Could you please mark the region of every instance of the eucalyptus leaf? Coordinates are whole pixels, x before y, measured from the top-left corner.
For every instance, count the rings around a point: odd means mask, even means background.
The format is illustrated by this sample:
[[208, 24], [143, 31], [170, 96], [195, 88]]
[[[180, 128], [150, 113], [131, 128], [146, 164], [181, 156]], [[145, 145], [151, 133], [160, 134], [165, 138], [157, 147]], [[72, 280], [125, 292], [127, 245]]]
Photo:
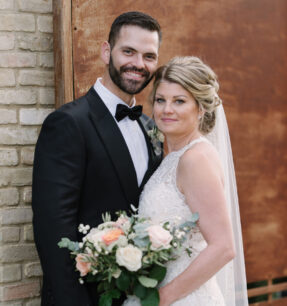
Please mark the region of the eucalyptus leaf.
[[156, 287], [156, 286], [158, 283], [159, 282], [155, 279], [144, 276], [140, 276], [139, 275], [138, 280], [141, 284], [142, 285], [147, 288], [152, 288]]
[[158, 306], [160, 301], [159, 296], [158, 290], [154, 288], [149, 288], [145, 298], [143, 299], [141, 299], [141, 306]]
[[108, 291], [100, 295], [99, 304], [99, 306], [112, 306], [112, 303], [113, 299], [119, 299], [121, 295], [120, 291], [118, 291], [117, 289], [113, 289]]
[[140, 248], [147, 248], [150, 242], [149, 238], [147, 237], [142, 238], [138, 236], [136, 236], [133, 240], [135, 245], [139, 247]]
[[74, 242], [67, 238], [62, 238], [60, 242], [58, 242], [58, 246], [61, 248], [68, 248], [70, 251], [75, 252], [79, 250], [79, 244], [78, 242]]
[[116, 286], [122, 291], [126, 291], [128, 288], [130, 284], [131, 280], [129, 274], [124, 271], [122, 271], [121, 275], [116, 280]]
[[134, 288], [134, 296], [135, 294], [138, 298], [142, 299], [146, 296], [147, 292], [147, 288], [146, 288], [143, 286], [138, 282], [136, 282]]
[[157, 265], [155, 265], [151, 270], [149, 274], [149, 277], [153, 279], [155, 279], [159, 282], [160, 282], [165, 278], [167, 269], [165, 267]]

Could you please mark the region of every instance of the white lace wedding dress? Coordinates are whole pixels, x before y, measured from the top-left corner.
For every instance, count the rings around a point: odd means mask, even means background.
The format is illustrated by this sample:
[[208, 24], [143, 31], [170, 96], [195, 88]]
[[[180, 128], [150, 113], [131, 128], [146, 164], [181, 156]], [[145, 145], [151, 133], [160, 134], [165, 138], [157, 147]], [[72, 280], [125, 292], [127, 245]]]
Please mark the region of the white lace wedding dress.
[[[201, 136], [178, 151], [172, 152], [167, 155], [159, 167], [150, 179], [145, 186], [140, 198], [139, 210], [139, 214], [145, 217], [151, 218], [152, 221], [156, 223], [167, 221], [173, 222], [176, 218], [180, 218], [180, 224], [185, 220], [189, 220], [191, 216], [190, 207], [186, 204], [184, 196], [178, 189], [176, 183], [176, 171], [179, 160], [186, 150], [187, 150], [197, 143], [207, 140]], [[225, 306], [224, 300], [215, 276], [214, 276], [199, 288], [184, 298], [172, 304], [174, 306]], [[194, 260], [207, 245], [198, 227], [192, 230], [190, 238], [187, 244], [191, 247], [192, 251], [191, 258], [185, 251], [176, 261], [170, 262], [167, 266], [167, 274], [160, 287], [170, 282], [187, 268], [190, 263]], [[123, 303], [126, 306], [137, 306], [141, 303], [135, 298], [131, 297]]]

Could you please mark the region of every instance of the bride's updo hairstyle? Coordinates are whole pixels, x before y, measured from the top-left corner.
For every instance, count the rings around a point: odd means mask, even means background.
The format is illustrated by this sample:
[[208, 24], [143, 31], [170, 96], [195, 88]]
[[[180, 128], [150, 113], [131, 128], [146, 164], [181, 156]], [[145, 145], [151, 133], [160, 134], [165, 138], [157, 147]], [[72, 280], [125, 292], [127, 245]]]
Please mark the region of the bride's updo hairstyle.
[[217, 81], [217, 77], [213, 70], [198, 58], [193, 56], [187, 56], [185, 57], [175, 57], [172, 59], [165, 65], [158, 68], [155, 74], [155, 78], [150, 98], [153, 104], [155, 99], [155, 95], [160, 82], [165, 81], [179, 84], [193, 96], [203, 114], [200, 120], [199, 131], [204, 134], [210, 133], [215, 124], [216, 117], [215, 112], [216, 107], [221, 104], [221, 100], [218, 95], [219, 85]]

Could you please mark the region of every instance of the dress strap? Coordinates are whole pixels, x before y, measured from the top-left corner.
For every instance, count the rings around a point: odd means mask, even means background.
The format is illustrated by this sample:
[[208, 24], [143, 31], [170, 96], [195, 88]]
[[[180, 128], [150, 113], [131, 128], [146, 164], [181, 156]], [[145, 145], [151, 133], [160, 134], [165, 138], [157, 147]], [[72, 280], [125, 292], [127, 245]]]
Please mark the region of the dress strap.
[[178, 157], [180, 157], [189, 149], [196, 144], [201, 142], [205, 142], [209, 143], [208, 139], [204, 138], [206, 137], [201, 136], [200, 137], [193, 140], [185, 146], [178, 151]]

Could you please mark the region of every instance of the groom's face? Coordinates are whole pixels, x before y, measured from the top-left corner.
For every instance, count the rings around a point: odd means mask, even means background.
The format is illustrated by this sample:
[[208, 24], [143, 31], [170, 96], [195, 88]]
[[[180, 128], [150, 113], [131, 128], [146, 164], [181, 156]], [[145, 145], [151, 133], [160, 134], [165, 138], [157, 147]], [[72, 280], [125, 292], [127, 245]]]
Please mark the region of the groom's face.
[[130, 94], [136, 94], [146, 87], [152, 78], [156, 69], [158, 61], [159, 37], [156, 31], [152, 32], [137, 26], [124, 26], [120, 29], [119, 35], [113, 48], [110, 53], [109, 68], [109, 74], [114, 84], [124, 92]]

